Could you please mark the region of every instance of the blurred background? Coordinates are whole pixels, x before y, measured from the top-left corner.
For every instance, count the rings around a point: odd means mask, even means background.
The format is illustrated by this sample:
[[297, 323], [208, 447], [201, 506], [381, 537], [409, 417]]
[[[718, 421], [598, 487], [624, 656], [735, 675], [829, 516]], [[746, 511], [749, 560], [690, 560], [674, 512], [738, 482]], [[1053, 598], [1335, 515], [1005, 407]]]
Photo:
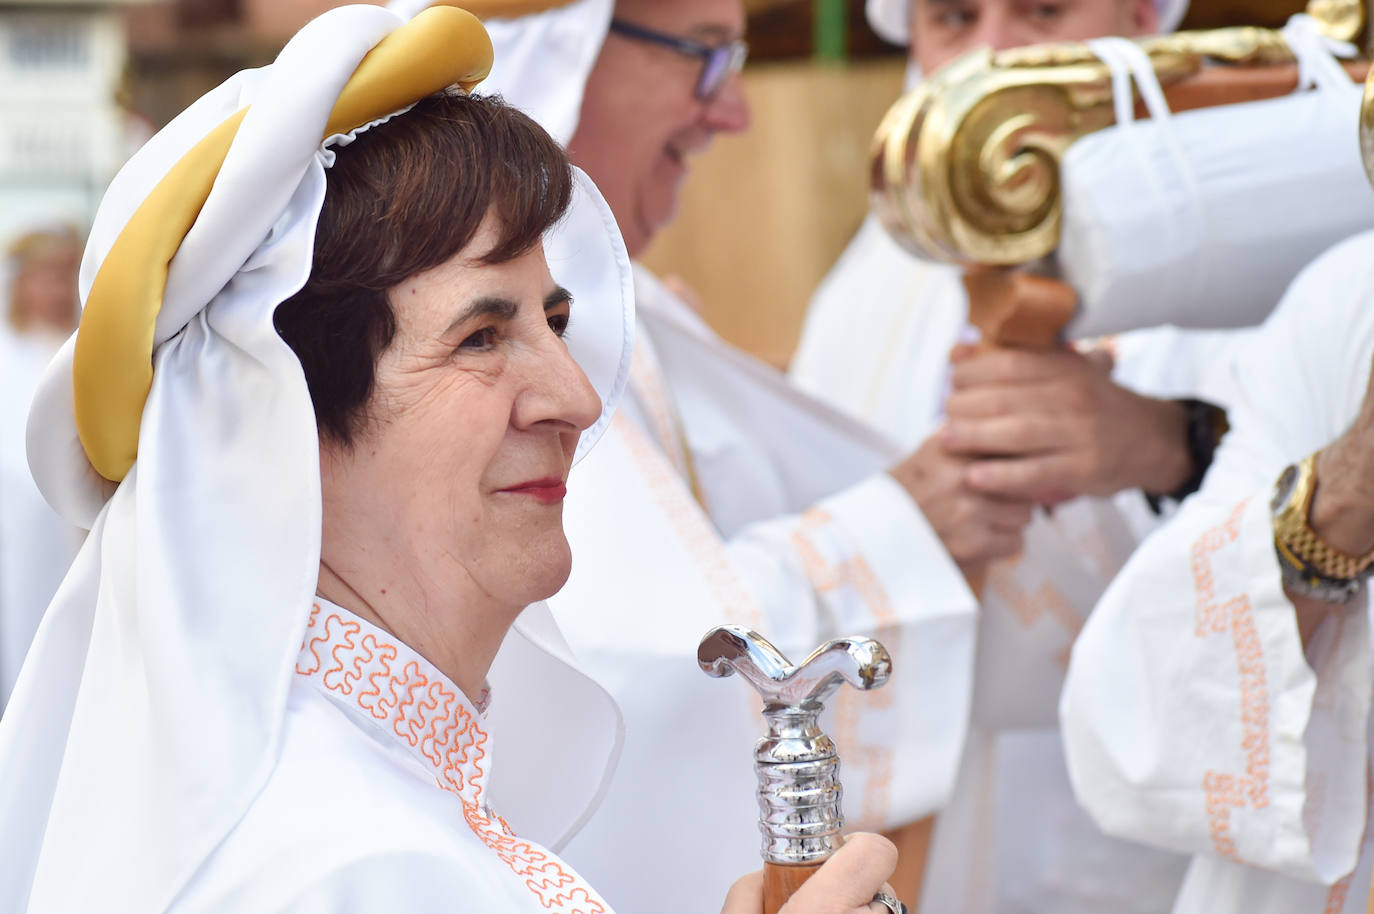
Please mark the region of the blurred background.
[[[903, 85], [904, 50], [886, 45], [867, 28], [861, 0], [797, 0], [750, 13], [750, 61], [743, 74], [753, 113], [753, 128], [743, 137], [721, 137], [694, 165], [679, 220], [659, 237], [644, 259], [661, 275], [677, 275], [696, 292], [708, 320], [729, 340], [781, 367], [795, 345], [806, 302], [863, 217], [866, 207], [866, 160], [871, 131]], [[265, 63], [301, 24], [335, 3], [324, 0], [141, 0], [40, 2], [0, 2], [0, 246], [36, 223], [69, 223], [85, 230], [104, 187], [130, 152], [191, 101], [238, 69]], [[1302, 0], [1194, 0], [1185, 28], [1245, 23], [1278, 25], [1303, 6]]]

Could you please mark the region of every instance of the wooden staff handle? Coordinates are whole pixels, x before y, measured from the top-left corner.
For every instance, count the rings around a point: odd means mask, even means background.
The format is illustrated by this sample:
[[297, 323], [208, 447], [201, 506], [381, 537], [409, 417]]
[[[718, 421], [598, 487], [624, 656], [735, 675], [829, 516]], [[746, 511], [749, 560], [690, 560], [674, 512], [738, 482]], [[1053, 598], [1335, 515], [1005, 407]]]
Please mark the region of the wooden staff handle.
[[[1171, 112], [1176, 112], [1276, 98], [1293, 92], [1297, 88], [1299, 72], [1296, 64], [1254, 67], [1238, 66], [1206, 67], [1196, 74], [1162, 87]], [[1370, 66], [1369, 61], [1349, 61], [1341, 64], [1354, 83], [1364, 82]], [[1137, 119], [1148, 118], [1149, 114], [1142, 101], [1135, 106]]]
[[820, 868], [821, 864], [785, 865], [765, 862], [763, 873], [763, 892], [764, 914], [776, 914], [787, 901], [816, 870]]
[[1077, 301], [1076, 292], [1064, 282], [1006, 267], [971, 267], [964, 273], [963, 280], [969, 303], [969, 321], [980, 330], [983, 345], [988, 346], [1046, 351], [1058, 344], [1063, 330], [1073, 316]]
[[[909, 904], [914, 910], [919, 898], [935, 817], [930, 816], [911, 824], [883, 833], [898, 849], [898, 868], [888, 880], [896, 896]], [[820, 865], [799, 865], [793, 866], [764, 863], [764, 914], [775, 914]]]

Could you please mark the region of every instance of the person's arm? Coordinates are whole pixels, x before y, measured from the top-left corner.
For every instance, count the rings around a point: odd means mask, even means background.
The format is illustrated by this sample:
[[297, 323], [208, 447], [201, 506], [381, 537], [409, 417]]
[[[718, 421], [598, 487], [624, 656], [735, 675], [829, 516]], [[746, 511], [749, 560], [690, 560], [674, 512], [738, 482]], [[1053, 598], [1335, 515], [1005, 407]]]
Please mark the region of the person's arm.
[[1364, 457], [1350, 461], [1343, 433], [1361, 409], [1374, 339], [1374, 319], [1365, 302], [1374, 282], [1367, 237], [1337, 249], [1307, 270], [1259, 334], [1235, 351], [1232, 375], [1238, 396], [1231, 409], [1233, 426], [1202, 489], [1138, 550], [1098, 604], [1075, 646], [1059, 709], [1072, 782], [1081, 803], [1107, 833], [1182, 851], [1214, 856], [1329, 885], [1354, 867], [1365, 822], [1370, 659], [1366, 595], [1339, 609], [1286, 592], [1269, 501], [1283, 467], [1330, 444], [1311, 516], [1314, 529], [1354, 550], [1367, 533], [1363, 491]]
[[[1374, 550], [1374, 384], [1366, 391], [1359, 415], [1349, 429], [1317, 455], [1315, 467], [1315, 484], [1307, 523], [1313, 534], [1332, 549], [1351, 557], [1362, 557]], [[1284, 589], [1294, 604], [1302, 643], [1306, 646], [1323, 622], [1342, 613], [1346, 607], [1341, 603], [1317, 598], [1302, 592], [1300, 588], [1288, 584]]]

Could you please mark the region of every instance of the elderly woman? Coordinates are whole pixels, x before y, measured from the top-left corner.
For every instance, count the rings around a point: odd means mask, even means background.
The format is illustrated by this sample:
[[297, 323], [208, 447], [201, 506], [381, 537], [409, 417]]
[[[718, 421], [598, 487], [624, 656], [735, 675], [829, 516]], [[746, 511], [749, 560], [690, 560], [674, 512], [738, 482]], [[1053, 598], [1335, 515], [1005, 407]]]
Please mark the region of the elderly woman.
[[[576, 671], [540, 603], [570, 571], [560, 507], [572, 459], [603, 427], [627, 374], [631, 300], [627, 258], [606, 205], [537, 125], [500, 102], [464, 94], [490, 67], [490, 46], [478, 21], [456, 9], [435, 10], [406, 25], [380, 7], [335, 9], [300, 32], [271, 67], [239, 75], [194, 105], [148, 144], [113, 183], [97, 217], [82, 273], [83, 323], [44, 378], [30, 423], [31, 462], [48, 499], [91, 534], [45, 618], [0, 731], [0, 910], [42, 912], [358, 911], [609, 912], [609, 905], [550, 850], [588, 816], [617, 752], [619, 719], [604, 692]], [[789, 914], [864, 911], [895, 859], [881, 839], [864, 835], [836, 855], [786, 907]], [[747, 877], [725, 902], [729, 914], [756, 914], [761, 907], [758, 877]]]

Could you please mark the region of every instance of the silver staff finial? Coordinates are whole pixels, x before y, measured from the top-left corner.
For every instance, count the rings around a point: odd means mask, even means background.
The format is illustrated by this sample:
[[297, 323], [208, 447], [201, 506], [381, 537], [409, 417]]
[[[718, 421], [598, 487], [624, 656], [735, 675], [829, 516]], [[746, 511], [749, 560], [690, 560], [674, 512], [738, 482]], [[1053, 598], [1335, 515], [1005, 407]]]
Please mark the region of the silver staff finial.
[[707, 674], [722, 678], [736, 672], [751, 683], [763, 699], [768, 734], [755, 745], [755, 764], [759, 780], [760, 828], [764, 835], [763, 856], [766, 862], [787, 865], [817, 863], [838, 849], [843, 821], [840, 809], [839, 761], [833, 742], [819, 729], [818, 718], [825, 702], [846, 680], [862, 691], [881, 686], [891, 674], [891, 657], [882, 645], [869, 638], [834, 639], [823, 644], [795, 667], [769, 642], [756, 633], [740, 626], [726, 625], [710, 630], [700, 643], [697, 662]]

